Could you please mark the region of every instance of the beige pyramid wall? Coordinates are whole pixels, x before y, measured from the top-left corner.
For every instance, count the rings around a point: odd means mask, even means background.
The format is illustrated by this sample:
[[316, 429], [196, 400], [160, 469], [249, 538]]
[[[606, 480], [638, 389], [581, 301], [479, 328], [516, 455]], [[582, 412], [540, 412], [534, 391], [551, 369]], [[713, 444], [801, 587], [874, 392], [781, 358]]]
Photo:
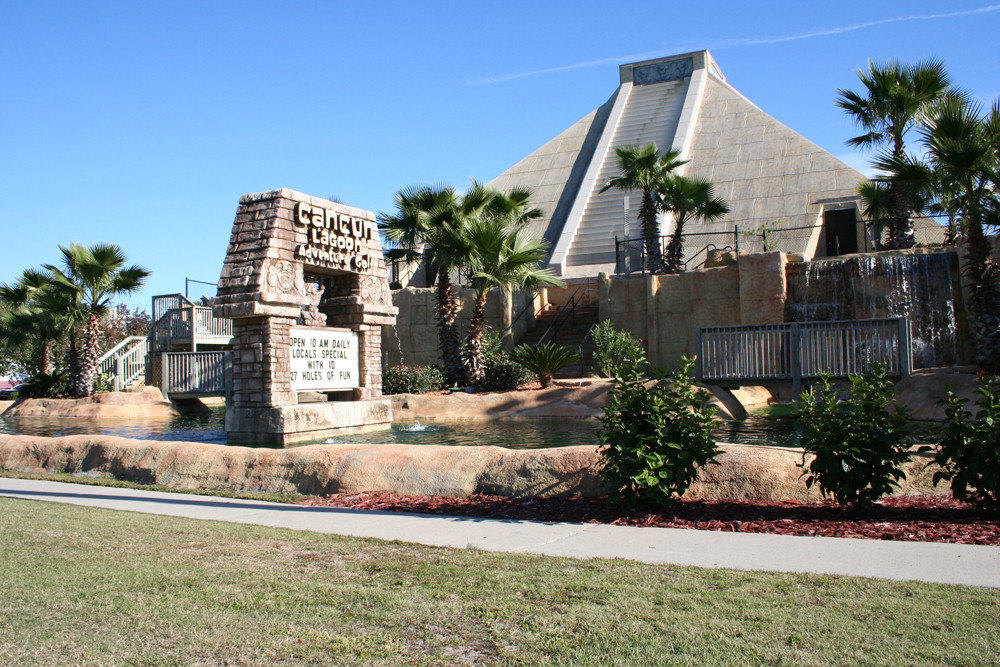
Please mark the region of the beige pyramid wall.
[[[716, 195], [727, 201], [731, 211], [725, 218], [711, 225], [693, 224], [690, 231], [705, 229], [731, 229], [737, 223], [743, 233], [765, 225], [788, 229], [819, 225], [823, 203], [852, 202], [857, 198], [855, 187], [863, 175], [759, 109], [727, 84], [710, 77], [696, 127], [686, 172], [687, 176], [702, 178], [714, 183]], [[810, 235], [807, 231], [785, 233], [781, 249], [789, 252], [804, 252]]]

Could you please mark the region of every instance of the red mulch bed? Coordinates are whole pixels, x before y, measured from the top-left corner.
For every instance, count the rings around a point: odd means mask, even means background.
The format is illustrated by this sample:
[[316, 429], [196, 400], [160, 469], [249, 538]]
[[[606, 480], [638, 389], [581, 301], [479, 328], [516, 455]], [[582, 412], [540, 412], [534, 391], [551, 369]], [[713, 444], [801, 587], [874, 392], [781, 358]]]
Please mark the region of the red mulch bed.
[[341, 494], [305, 499], [300, 504], [322, 506], [468, 517], [551, 522], [580, 522], [790, 535], [863, 538], [868, 539], [1000, 545], [1000, 521], [946, 495], [923, 495], [885, 498], [867, 515], [859, 516], [830, 502], [819, 503], [700, 500], [682, 500], [668, 511], [626, 515], [604, 498], [588, 499], [577, 497], [524, 499], [479, 495], [461, 498], [426, 496], [404, 496], [383, 492]]

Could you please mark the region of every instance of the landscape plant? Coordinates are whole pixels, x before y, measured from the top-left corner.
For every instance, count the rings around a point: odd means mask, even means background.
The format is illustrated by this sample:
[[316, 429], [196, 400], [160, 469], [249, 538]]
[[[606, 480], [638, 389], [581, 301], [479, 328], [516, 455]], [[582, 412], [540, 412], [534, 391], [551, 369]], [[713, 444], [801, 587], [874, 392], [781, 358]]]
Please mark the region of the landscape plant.
[[983, 374], [980, 378], [976, 402], [978, 409], [974, 415], [965, 407], [968, 401], [950, 390], [944, 400], [946, 416], [941, 432], [941, 437], [935, 460], [942, 469], [934, 474], [934, 482], [950, 480], [953, 497], [958, 500], [971, 503], [984, 510], [994, 513], [1000, 513], [1000, 378]]
[[658, 201], [664, 183], [675, 169], [687, 162], [677, 158], [681, 155], [678, 151], [668, 150], [661, 156], [654, 142], [640, 146], [636, 145], [624, 146], [615, 148], [620, 174], [610, 179], [600, 192], [613, 188], [625, 191], [638, 190], [641, 194], [641, 201], [638, 216], [650, 272], [656, 274], [664, 273], [666, 269], [660, 243], [660, 229], [657, 215], [661, 208]]
[[98, 366], [100, 329], [102, 320], [109, 313], [111, 298], [130, 294], [141, 288], [150, 273], [140, 265], [124, 266], [126, 258], [123, 250], [115, 244], [99, 243], [89, 247], [71, 243], [69, 247], [59, 246], [63, 256], [63, 269], [50, 265], [43, 265], [51, 274], [51, 280], [59, 289], [70, 296], [72, 317], [85, 323], [79, 371], [73, 379], [73, 394], [78, 397], [91, 395]]
[[631, 349], [616, 370], [601, 421], [603, 428], [599, 430], [601, 467], [600, 474], [611, 499], [630, 511], [645, 506], [668, 506], [694, 482], [700, 469], [714, 462], [721, 452], [713, 436], [715, 409], [710, 403], [710, 393], [694, 385], [691, 375], [694, 367], [693, 359], [682, 358], [679, 371], [666, 377], [656, 372], [652, 381], [647, 381], [645, 375], [647, 361], [642, 350]]
[[382, 375], [382, 393], [387, 395], [409, 393], [421, 393], [443, 389], [445, 383], [444, 374], [440, 368], [435, 366], [416, 366], [397, 365], [383, 368]]
[[[801, 426], [801, 444], [804, 450], [803, 473], [808, 489], [817, 483], [824, 496], [831, 497], [838, 503], [859, 511], [867, 510], [881, 497], [890, 493], [905, 475], [901, 466], [909, 457], [908, 444], [908, 412], [898, 405], [889, 410], [893, 400], [893, 385], [884, 364], [874, 364], [861, 375], [850, 375], [846, 398], [841, 397], [844, 392], [833, 383], [829, 375], [822, 375], [818, 389], [801, 394], [795, 409]], [[812, 454], [812, 460], [806, 465], [805, 458]]]
[[715, 196], [713, 185], [705, 180], [670, 174], [660, 185], [658, 204], [662, 211], [672, 213], [674, 218], [674, 228], [665, 252], [665, 273], [673, 274], [680, 273], [683, 269], [683, 247], [685, 226], [691, 221], [699, 219], [711, 222], [724, 216], [730, 209], [722, 199]]
[[[918, 125], [928, 112], [948, 91], [950, 78], [942, 61], [928, 60], [911, 66], [893, 60], [883, 64], [869, 62], [868, 69], [856, 71], [863, 88], [862, 93], [840, 88], [837, 92], [836, 105], [845, 110], [865, 133], [846, 141], [850, 146], [885, 150], [884, 156], [896, 161], [906, 160], [905, 137]], [[888, 169], [876, 180], [883, 183], [884, 189], [869, 188], [861, 192], [869, 208], [877, 212], [879, 224], [888, 221], [890, 249], [908, 248], [916, 244], [911, 216], [922, 209], [925, 203], [919, 197], [920, 189], [911, 182], [896, 177], [894, 170]]]
[[565, 367], [578, 362], [580, 357], [578, 351], [570, 347], [551, 343], [544, 343], [540, 344], [527, 344], [521, 345], [514, 349], [511, 355], [513, 360], [523, 366], [535, 375], [543, 388], [549, 387], [552, 383], [555, 373]]
[[609, 318], [601, 321], [596, 325], [591, 333], [594, 348], [593, 359], [600, 373], [605, 377], [612, 377], [624, 359], [631, 358], [642, 351], [641, 343], [630, 333], [625, 330], [617, 330]]
[[503, 349], [500, 336], [497, 332], [487, 329], [484, 335], [484, 377], [477, 388], [481, 391], [512, 391], [531, 381], [531, 374], [529, 370], [511, 358], [510, 354]]
[[542, 215], [542, 211], [531, 206], [531, 190], [516, 188], [507, 193], [473, 184], [486, 192], [489, 202], [478, 217], [469, 220], [466, 230], [470, 251], [466, 264], [470, 274], [470, 285], [475, 291], [473, 312], [470, 318], [465, 350], [466, 384], [480, 386], [485, 378], [484, 335], [486, 328], [486, 305], [489, 292], [496, 287], [507, 297], [515, 290], [529, 291], [541, 286], [564, 286], [565, 282], [555, 276], [550, 268], [542, 268], [541, 264], [548, 257], [548, 242], [532, 236], [525, 224]]

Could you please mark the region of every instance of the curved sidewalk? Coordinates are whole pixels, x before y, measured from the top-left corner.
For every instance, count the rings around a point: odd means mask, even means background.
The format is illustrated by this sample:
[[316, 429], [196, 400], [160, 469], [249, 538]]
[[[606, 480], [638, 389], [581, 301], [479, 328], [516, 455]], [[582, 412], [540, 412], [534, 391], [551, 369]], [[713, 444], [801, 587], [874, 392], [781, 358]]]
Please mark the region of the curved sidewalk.
[[817, 537], [802, 537], [676, 529], [479, 519], [328, 508], [303, 507], [256, 501], [92, 486], [56, 482], [0, 478], [0, 496], [208, 520], [213, 520], [459, 548], [473, 547], [490, 551], [527, 553], [576, 558], [622, 558], [646, 563], [785, 572], [831, 574], [1000, 588], [1000, 547]]

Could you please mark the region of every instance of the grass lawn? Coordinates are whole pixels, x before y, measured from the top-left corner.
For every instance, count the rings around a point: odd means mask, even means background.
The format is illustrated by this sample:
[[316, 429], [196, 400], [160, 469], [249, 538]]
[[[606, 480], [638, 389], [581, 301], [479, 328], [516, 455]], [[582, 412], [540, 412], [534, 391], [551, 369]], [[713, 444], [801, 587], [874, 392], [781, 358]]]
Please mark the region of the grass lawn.
[[276, 664], [723, 665], [781, 664], [962, 665], [997, 664], [1000, 647], [1000, 591], [928, 584], [886, 582], [842, 577], [752, 573], [645, 565], [624, 561], [587, 561], [445, 549], [0, 498], [0, 664], [272, 665]]

